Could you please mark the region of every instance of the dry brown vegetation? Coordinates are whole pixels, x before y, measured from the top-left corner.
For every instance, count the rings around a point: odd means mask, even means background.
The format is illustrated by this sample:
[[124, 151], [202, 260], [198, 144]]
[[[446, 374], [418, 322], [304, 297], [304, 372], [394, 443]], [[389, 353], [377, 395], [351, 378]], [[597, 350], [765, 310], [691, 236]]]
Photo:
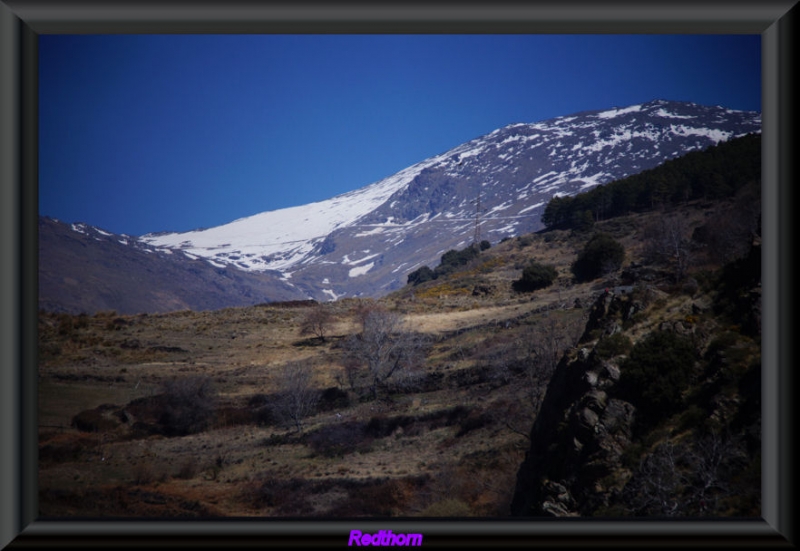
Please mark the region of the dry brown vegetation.
[[[573, 284], [568, 267], [589, 236], [560, 230], [508, 240], [482, 253], [463, 270], [416, 287], [409, 286], [381, 300], [343, 299], [320, 307], [307, 303], [273, 304], [204, 312], [186, 311], [154, 315], [119, 316], [112, 312], [76, 316], [41, 312], [39, 320], [39, 497], [42, 516], [178, 517], [195, 516], [281, 517], [404, 516], [508, 516], [517, 472], [529, 443], [530, 428], [550, 375], [562, 354], [576, 345], [586, 325], [589, 304], [606, 286], [620, 283], [618, 279]], [[426, 350], [409, 385], [395, 379], [360, 379], [347, 369], [365, 369], [347, 362], [353, 337], [364, 330], [365, 312], [389, 312], [403, 321], [403, 334], [424, 337]], [[603, 229], [626, 246], [627, 264], [644, 259], [643, 231], [646, 214], [603, 222]], [[532, 293], [515, 293], [511, 285], [531, 259], [556, 266], [560, 278], [552, 286]], [[680, 307], [681, 293], [652, 304], [641, 330]], [[299, 387], [313, 390], [313, 409], [307, 401], [287, 414], [278, 410]], [[688, 233], [708, 216], [701, 208], [676, 211]], [[312, 377], [286, 385], [292, 366], [306, 366]], [[659, 282], [674, 285], [663, 273]]]

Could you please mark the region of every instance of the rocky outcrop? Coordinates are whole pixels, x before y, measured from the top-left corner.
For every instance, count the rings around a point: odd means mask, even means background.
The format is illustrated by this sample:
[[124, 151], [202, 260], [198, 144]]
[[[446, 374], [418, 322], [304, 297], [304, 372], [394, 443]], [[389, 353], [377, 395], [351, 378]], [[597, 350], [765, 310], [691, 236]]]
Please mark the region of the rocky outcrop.
[[[759, 250], [754, 246], [749, 255], [722, 268], [711, 292], [666, 293], [640, 282], [632, 288], [611, 287], [600, 294], [589, 308], [589, 318], [578, 346], [563, 356], [552, 377], [530, 435], [531, 445], [519, 470], [510, 512], [514, 516], [583, 516], [631, 514], [664, 514], [648, 505], [650, 497], [666, 490], [681, 509], [668, 514], [728, 514], [729, 509], [752, 514], [752, 503], [757, 503], [760, 485], [757, 478], [748, 478], [748, 472], [758, 472], [760, 443], [760, 360], [760, 277]], [[683, 398], [669, 397], [676, 407], [659, 418], [658, 430], [647, 423], [660, 414], [618, 387], [625, 344], [625, 333], [641, 333], [642, 323], [647, 334], [634, 345], [631, 354], [652, 335], [669, 334], [693, 349], [689, 374], [679, 389]], [[661, 448], [682, 450], [680, 462], [665, 463], [660, 467], [673, 473], [678, 463], [682, 482], [665, 488], [649, 483], [651, 465], [659, 465]], [[718, 463], [713, 473], [696, 469], [698, 458], [711, 457], [706, 441], [709, 434], [731, 448], [724, 476]], [[697, 490], [710, 475], [727, 478], [712, 510]], [[676, 347], [646, 352], [680, 359], [682, 368], [689, 364]], [[621, 397], [628, 397], [641, 408], [637, 409]], [[653, 399], [652, 388], [641, 390]]]
[[647, 304], [663, 293], [651, 287], [644, 287], [637, 289], [631, 286], [606, 289], [594, 302], [589, 311], [589, 318], [584, 332], [580, 340], [582, 342], [593, 340], [602, 336], [607, 336], [621, 331], [623, 323], [631, 321], [635, 314], [643, 310]]
[[[564, 356], [555, 371], [531, 432], [531, 446], [518, 473], [515, 493], [511, 507], [513, 516], [585, 516], [607, 504], [610, 496], [629, 475], [620, 467], [622, 454], [631, 442], [635, 408], [629, 403], [613, 397], [610, 391], [619, 379], [620, 371], [615, 363], [599, 358], [588, 345], [571, 351]], [[610, 334], [619, 326], [620, 319], [635, 312], [639, 306], [627, 296], [616, 295], [610, 291], [601, 295], [593, 304], [585, 335], [598, 331]]]

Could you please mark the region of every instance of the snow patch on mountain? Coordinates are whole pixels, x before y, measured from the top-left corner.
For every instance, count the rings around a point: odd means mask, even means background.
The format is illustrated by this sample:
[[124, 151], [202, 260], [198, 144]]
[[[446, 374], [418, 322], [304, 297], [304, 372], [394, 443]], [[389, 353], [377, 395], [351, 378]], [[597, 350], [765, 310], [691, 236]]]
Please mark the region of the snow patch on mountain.
[[335, 301], [345, 296], [345, 294], [338, 294], [333, 291], [334, 290], [328, 289], [322, 289], [322, 293], [328, 296], [329, 296], [331, 301]]
[[607, 180], [608, 175], [603, 172], [599, 172], [591, 176], [588, 176], [580, 178], [584, 183], [578, 188], [583, 191], [589, 188], [594, 187], [603, 183], [603, 181]]
[[373, 268], [375, 264], [374, 262], [370, 262], [370, 263], [363, 266], [356, 267], [349, 270], [348, 275], [351, 278], [357, 277], [365, 274], [369, 272]]
[[652, 113], [651, 116], [668, 118], [679, 119], [693, 119], [697, 117], [693, 115], [679, 115], [669, 112], [665, 108], [661, 108]]
[[638, 112], [642, 109], [642, 105], [634, 105], [624, 108], [614, 109], [600, 112], [595, 114], [596, 118], [605, 119], [614, 118], [627, 113]]
[[150, 234], [140, 237], [141, 241], [155, 246], [179, 249], [187, 253], [202, 256], [211, 256], [221, 262], [233, 263], [244, 270], [282, 270], [296, 264], [306, 258], [325, 237], [336, 229], [352, 225], [390, 198], [394, 193], [405, 186], [425, 168], [441, 159], [436, 157], [407, 168], [392, 176], [369, 186], [326, 200], [305, 205], [270, 211], [239, 219], [219, 227], [182, 233]]
[[689, 127], [685, 125], [670, 125], [670, 132], [679, 136], [699, 136], [706, 137], [712, 140], [716, 143], [727, 140], [735, 133], [716, 129]]

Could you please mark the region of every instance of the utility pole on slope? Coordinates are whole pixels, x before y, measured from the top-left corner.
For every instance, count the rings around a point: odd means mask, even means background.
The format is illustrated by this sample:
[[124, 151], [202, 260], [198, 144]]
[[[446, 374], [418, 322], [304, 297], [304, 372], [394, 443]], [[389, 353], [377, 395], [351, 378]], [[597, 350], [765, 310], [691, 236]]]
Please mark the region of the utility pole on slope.
[[478, 184], [477, 197], [475, 201], [476, 205], [475, 219], [474, 242], [475, 245], [479, 245], [481, 241], [481, 228], [480, 230], [481, 222], [480, 218], [482, 213], [481, 204], [481, 184]]
[[480, 230], [480, 220], [481, 202], [480, 204], [481, 194], [480, 186], [479, 184], [476, 205], [475, 225], [474, 236], [474, 244], [479, 245], [481, 239]]

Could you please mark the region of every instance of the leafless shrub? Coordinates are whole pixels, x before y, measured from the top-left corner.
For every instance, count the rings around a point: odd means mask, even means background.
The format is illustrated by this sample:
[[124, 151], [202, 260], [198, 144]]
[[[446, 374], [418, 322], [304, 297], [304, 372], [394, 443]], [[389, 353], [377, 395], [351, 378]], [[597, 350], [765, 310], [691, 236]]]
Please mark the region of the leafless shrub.
[[678, 464], [681, 453], [672, 442], [668, 441], [660, 445], [649, 455], [642, 460], [635, 476], [628, 484], [625, 489], [631, 511], [638, 516], [661, 516], [672, 517], [684, 514], [680, 493], [680, 488], [686, 483]]
[[676, 281], [683, 281], [694, 257], [689, 236], [689, 227], [685, 219], [679, 216], [666, 216], [657, 217], [659, 218], [644, 229], [644, 237], [645, 253], [650, 261], [669, 266]]
[[382, 308], [374, 307], [363, 313], [361, 333], [350, 337], [345, 344], [344, 367], [352, 386], [356, 387], [356, 378], [362, 373], [366, 376], [368, 388], [373, 397], [377, 399], [379, 389], [387, 389], [390, 384], [399, 389], [411, 387], [421, 374], [421, 367], [424, 361], [426, 342], [423, 336], [404, 330], [402, 317], [396, 313]]
[[582, 328], [578, 320], [569, 321], [551, 313], [547, 313], [537, 324], [532, 326], [525, 335], [523, 343], [526, 355], [525, 370], [528, 391], [534, 414], [538, 412], [548, 383], [566, 350], [575, 346], [580, 336]]
[[[539, 410], [549, 383], [558, 364], [566, 351], [576, 345], [582, 333], [584, 321], [581, 317], [562, 316], [554, 312], [546, 312], [534, 323], [529, 326], [520, 334], [516, 334], [511, 342], [499, 341], [496, 347], [501, 354], [496, 354], [491, 349], [488, 356], [484, 353], [485, 359], [490, 362], [490, 377], [498, 384], [505, 384], [516, 378], [516, 384], [522, 393], [522, 399], [502, 400], [496, 403], [490, 414], [493, 422], [504, 426], [516, 434], [529, 438], [531, 426]], [[459, 373], [468, 371], [463, 369]]]
[[484, 367], [488, 377], [495, 385], [500, 386], [510, 383], [516, 373], [518, 373], [523, 356], [523, 348], [516, 334], [509, 332], [502, 332], [485, 340], [480, 347], [467, 351], [461, 346], [454, 350], [451, 357], [460, 361], [467, 359], [476, 359], [478, 366]]
[[305, 360], [286, 363], [281, 370], [279, 396], [275, 405], [278, 415], [286, 422], [294, 425], [296, 431], [302, 430], [302, 420], [313, 413], [320, 396], [319, 390], [312, 386], [313, 372], [313, 365]]
[[740, 439], [724, 436], [714, 430], [697, 438], [693, 447], [687, 452], [687, 460], [691, 467], [691, 482], [687, 502], [688, 509], [696, 514], [703, 515], [719, 511], [721, 500], [729, 496], [734, 490], [732, 482], [733, 472], [736, 468], [745, 464], [747, 458], [744, 450], [744, 446]]
[[731, 207], [722, 209], [711, 217], [706, 224], [696, 229], [693, 235], [693, 240], [705, 247], [711, 259], [721, 264], [725, 264], [746, 256], [754, 240], [760, 233], [760, 217], [761, 213], [760, 190], [759, 186], [747, 186], [740, 191]]
[[[520, 400], [513, 397], [498, 400], [492, 406], [488, 413], [493, 423], [503, 426], [512, 432], [529, 440], [532, 426], [535, 418], [534, 404], [529, 400]], [[540, 402], [537, 398], [536, 405], [538, 406]]]
[[366, 299], [358, 302], [352, 309], [352, 314], [356, 323], [363, 329], [367, 317], [372, 313], [376, 311], [382, 311], [386, 309], [372, 299]]
[[696, 436], [690, 443], [676, 444], [670, 441], [663, 442], [650, 454], [641, 461], [639, 468], [625, 488], [624, 495], [630, 511], [637, 515], [668, 516], [710, 516], [723, 514], [723, 501], [739, 491], [735, 482], [737, 472], [748, 463], [741, 439], [712, 432]]
[[334, 317], [329, 305], [325, 304], [319, 304], [306, 311], [301, 322], [300, 331], [300, 335], [313, 335], [320, 339], [320, 341], [325, 342], [328, 333], [331, 325], [334, 320]]

